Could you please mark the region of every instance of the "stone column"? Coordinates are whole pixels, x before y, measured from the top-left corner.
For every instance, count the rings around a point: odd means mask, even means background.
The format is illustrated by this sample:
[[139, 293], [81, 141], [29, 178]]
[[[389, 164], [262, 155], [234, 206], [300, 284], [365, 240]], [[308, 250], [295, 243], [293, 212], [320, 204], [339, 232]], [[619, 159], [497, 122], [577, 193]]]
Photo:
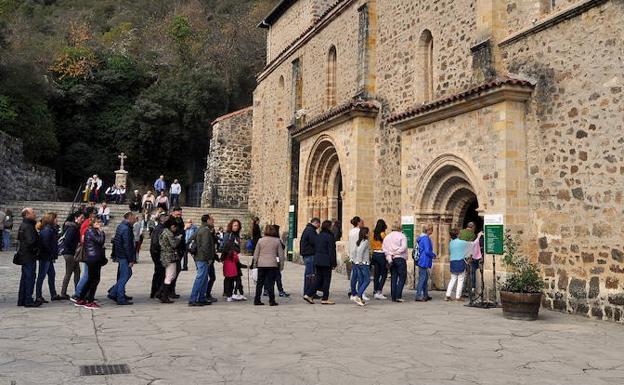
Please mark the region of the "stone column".
[[121, 169], [115, 171], [115, 185], [120, 186], [124, 186], [127, 190], [127, 181], [128, 171]]

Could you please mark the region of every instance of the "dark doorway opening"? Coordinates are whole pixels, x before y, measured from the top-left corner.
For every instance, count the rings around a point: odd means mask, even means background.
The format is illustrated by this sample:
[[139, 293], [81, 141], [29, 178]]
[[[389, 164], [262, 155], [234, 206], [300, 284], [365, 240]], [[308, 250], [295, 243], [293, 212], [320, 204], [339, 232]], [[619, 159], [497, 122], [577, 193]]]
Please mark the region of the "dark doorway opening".
[[476, 198], [467, 206], [463, 219], [462, 228], [466, 228], [467, 224], [470, 222], [474, 222], [476, 226], [475, 232], [477, 233], [483, 230], [483, 217], [479, 216], [477, 210], [479, 206], [477, 199]]

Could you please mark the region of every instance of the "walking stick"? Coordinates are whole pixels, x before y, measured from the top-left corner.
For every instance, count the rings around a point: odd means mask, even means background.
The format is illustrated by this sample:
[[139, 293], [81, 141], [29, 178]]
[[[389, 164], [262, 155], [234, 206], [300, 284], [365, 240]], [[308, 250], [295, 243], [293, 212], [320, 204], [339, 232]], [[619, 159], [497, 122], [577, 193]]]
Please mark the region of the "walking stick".
[[248, 267], [247, 271], [248, 285], [248, 293], [251, 293], [250, 286], [250, 270]]

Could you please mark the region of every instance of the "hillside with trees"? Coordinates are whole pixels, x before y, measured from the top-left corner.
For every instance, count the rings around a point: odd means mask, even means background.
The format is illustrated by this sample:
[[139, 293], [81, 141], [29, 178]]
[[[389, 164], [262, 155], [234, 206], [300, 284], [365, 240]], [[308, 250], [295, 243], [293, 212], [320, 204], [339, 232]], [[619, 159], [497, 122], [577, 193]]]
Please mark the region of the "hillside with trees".
[[265, 34], [255, 26], [277, 1], [273, 0], [0, 0], [0, 129], [24, 140], [26, 154], [30, 161], [57, 169], [58, 184], [75, 188], [87, 175], [98, 173], [110, 178], [117, 165], [117, 153], [123, 151], [129, 155], [127, 163], [135, 182], [149, 181], [160, 173], [179, 176], [188, 182], [201, 180], [207, 150], [211, 120], [220, 115], [251, 104], [251, 95], [255, 85], [255, 75], [263, 68], [265, 57]]

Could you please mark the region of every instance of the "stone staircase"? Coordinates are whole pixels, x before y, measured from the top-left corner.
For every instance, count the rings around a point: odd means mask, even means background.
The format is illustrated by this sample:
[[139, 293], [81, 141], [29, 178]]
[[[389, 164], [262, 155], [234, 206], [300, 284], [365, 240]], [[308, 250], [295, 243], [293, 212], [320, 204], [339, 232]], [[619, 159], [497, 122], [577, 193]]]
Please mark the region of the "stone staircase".
[[[12, 239], [13, 244], [16, 241], [17, 231], [21, 222], [21, 210], [25, 207], [32, 207], [36, 212], [38, 219], [46, 212], [57, 212], [60, 225], [71, 211], [72, 206], [71, 202], [22, 201], [15, 201], [5, 205], [12, 210], [14, 214], [14, 225]], [[243, 233], [247, 231], [245, 228], [249, 222], [247, 209], [220, 209], [212, 208], [182, 207], [184, 220], [192, 219], [195, 224], [199, 225], [202, 215], [208, 213], [215, 219], [215, 228], [221, 227], [225, 228], [231, 219], [235, 218], [240, 220], [243, 225]], [[106, 229], [107, 236], [112, 236], [117, 226], [123, 221], [123, 216], [129, 209], [128, 204], [115, 205], [117, 204], [109, 204], [111, 219]], [[148, 237], [147, 231], [144, 237]]]

